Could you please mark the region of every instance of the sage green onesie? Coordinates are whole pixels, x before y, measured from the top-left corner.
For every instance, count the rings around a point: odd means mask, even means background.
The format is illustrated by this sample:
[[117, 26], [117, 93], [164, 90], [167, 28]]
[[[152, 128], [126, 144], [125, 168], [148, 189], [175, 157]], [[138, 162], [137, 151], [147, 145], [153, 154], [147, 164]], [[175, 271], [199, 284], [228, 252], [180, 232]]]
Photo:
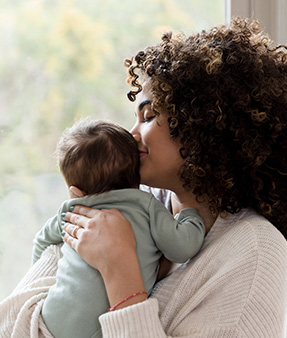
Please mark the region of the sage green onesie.
[[[72, 205], [80, 205], [100, 209], [118, 209], [130, 222], [133, 228], [137, 245], [137, 253], [146, 291], [150, 293], [156, 280], [161, 255], [174, 262], [183, 263], [196, 254], [200, 249], [203, 243], [205, 232], [205, 228], [202, 220], [194, 209], [183, 209], [175, 220], [172, 215], [152, 194], [135, 189], [124, 189], [122, 190], [115, 190], [97, 195], [92, 195], [81, 198], [71, 199], [63, 203], [56, 216], [50, 219], [35, 237], [33, 252], [33, 262], [37, 261], [43, 252], [49, 245], [63, 242], [61, 234], [61, 214], [68, 211]], [[55, 283], [49, 291], [42, 309], [42, 316], [50, 332], [57, 338], [90, 338], [101, 337], [101, 329], [97, 318], [110, 307], [102, 278], [99, 272], [90, 266], [65, 242], [62, 247], [63, 256], [60, 260]]]

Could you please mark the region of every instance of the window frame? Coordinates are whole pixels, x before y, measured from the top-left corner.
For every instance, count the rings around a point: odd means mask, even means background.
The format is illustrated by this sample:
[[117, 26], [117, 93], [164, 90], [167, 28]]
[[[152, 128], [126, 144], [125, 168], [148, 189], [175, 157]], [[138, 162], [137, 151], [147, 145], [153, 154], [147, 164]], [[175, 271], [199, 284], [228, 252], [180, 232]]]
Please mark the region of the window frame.
[[287, 0], [225, 0], [225, 19], [228, 23], [232, 17], [237, 16], [249, 17], [251, 18], [258, 19], [262, 26], [269, 35], [276, 43], [283, 44], [287, 44], [287, 23], [286, 19], [287, 13]]

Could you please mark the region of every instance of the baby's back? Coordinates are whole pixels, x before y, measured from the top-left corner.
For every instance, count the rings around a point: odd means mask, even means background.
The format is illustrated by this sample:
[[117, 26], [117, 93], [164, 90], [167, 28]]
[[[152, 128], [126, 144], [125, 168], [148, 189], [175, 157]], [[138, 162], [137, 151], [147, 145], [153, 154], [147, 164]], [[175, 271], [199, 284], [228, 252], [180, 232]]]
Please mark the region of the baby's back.
[[[99, 272], [90, 266], [70, 247], [65, 242], [62, 248], [63, 257], [59, 262], [55, 285], [51, 287], [42, 309], [42, 316], [48, 328], [55, 337], [68, 338], [79, 337], [83, 338], [88, 337], [101, 337], [101, 331], [98, 318], [101, 314], [105, 313], [110, 306], [106, 293], [103, 280]], [[158, 261], [161, 255], [154, 242], [150, 230], [149, 207], [152, 196], [150, 194], [134, 189], [127, 189], [114, 191], [95, 196], [90, 196], [82, 199], [80, 204], [100, 209], [106, 209], [115, 208], [122, 212], [125, 217], [129, 220], [133, 227], [137, 244], [137, 252], [146, 290], [150, 292], [155, 282], [158, 269]], [[67, 202], [66, 209], [64, 209], [59, 212], [67, 212], [71, 202]]]

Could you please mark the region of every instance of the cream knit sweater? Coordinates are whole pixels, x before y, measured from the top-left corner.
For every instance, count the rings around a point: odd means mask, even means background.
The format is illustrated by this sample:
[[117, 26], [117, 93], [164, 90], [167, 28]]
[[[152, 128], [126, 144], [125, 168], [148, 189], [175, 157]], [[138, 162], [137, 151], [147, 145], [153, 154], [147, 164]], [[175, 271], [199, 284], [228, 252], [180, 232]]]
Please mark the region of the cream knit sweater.
[[100, 317], [104, 338], [139, 338], [143, 337], [154, 338], [168, 337], [213, 338], [234, 338], [238, 337], [259, 338], [286, 338], [287, 318], [287, 244], [283, 236], [264, 218], [251, 211], [245, 210], [235, 215], [229, 215], [227, 219], [218, 218], [211, 230], [207, 235], [204, 246], [198, 255], [159, 284], [155, 289], [153, 296], [147, 301], [116, 311], [105, 314]]
[[[240, 337], [257, 338], [286, 338], [287, 314], [287, 244], [282, 235], [264, 218], [251, 211], [245, 210], [235, 215], [229, 215], [226, 219], [218, 218], [206, 237], [204, 246], [198, 255], [178, 269], [171, 275], [157, 285], [151, 298], [144, 302], [102, 315], [100, 319], [104, 338], [159, 338], [166, 337], [197, 338], [236, 338]], [[51, 337], [39, 315], [42, 303], [48, 289], [55, 281], [55, 273], [60, 251], [57, 247], [51, 246], [43, 254], [40, 260], [28, 272], [11, 296], [0, 304], [0, 337], [26, 338], [31, 337]]]

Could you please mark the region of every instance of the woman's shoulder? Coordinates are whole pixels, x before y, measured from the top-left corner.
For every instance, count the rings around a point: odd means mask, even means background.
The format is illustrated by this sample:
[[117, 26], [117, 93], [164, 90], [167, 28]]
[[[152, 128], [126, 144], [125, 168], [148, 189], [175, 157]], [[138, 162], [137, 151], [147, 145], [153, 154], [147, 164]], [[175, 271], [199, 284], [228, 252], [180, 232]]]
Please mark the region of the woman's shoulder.
[[226, 216], [219, 216], [215, 222], [211, 230], [212, 236], [210, 236], [215, 238], [227, 235], [231, 236], [232, 238], [239, 237], [245, 240], [248, 238], [252, 241], [262, 244], [266, 243], [274, 241], [282, 243], [284, 247], [287, 247], [287, 243], [286, 240], [279, 230], [263, 216], [258, 214], [256, 211], [249, 209], [242, 209], [239, 213], [233, 214], [229, 214]]
[[[247, 290], [244, 306], [243, 306], [239, 323], [247, 330], [251, 330], [252, 324], [251, 316], [264, 331], [264, 325], [266, 331], [272, 327], [274, 331], [278, 330], [275, 334], [269, 336], [278, 336], [283, 323], [287, 307], [287, 296], [286, 292], [287, 278], [287, 243], [284, 237], [275, 226], [264, 217], [252, 210], [244, 210], [237, 216], [231, 217], [230, 223], [234, 218], [234, 222], [231, 226], [232, 232], [231, 241], [229, 244], [230, 264], [233, 264], [232, 271], [236, 277], [233, 282], [233, 286], [238, 285], [246, 285], [242, 290]], [[232, 250], [236, 251], [232, 257]]]
[[[259, 215], [254, 211], [247, 211], [245, 216], [243, 225], [245, 224], [249, 229], [248, 234], [250, 235], [246, 239], [251, 238], [257, 251], [258, 259], [258, 271], [261, 267], [262, 278], [265, 274], [271, 278], [277, 276], [279, 281], [284, 270], [284, 285], [287, 285], [287, 280], [285, 276], [287, 276], [287, 242], [285, 238], [279, 230], [263, 216]], [[280, 287], [283, 285], [277, 285]]]
[[287, 254], [287, 241], [278, 229], [264, 217], [253, 210], [248, 209], [244, 209], [237, 214], [229, 215], [225, 220], [224, 218], [219, 220], [219, 224], [225, 224], [225, 226], [232, 234], [232, 236], [239, 238], [246, 243], [252, 242], [257, 248], [262, 250], [267, 249], [268, 253], [274, 251], [274, 246], [279, 246]]
[[213, 247], [224, 255], [229, 258], [227, 262], [234, 258], [238, 257], [238, 259], [243, 257], [246, 261], [250, 259], [258, 264], [257, 268], [259, 268], [260, 264], [267, 265], [277, 261], [276, 265], [280, 264], [287, 266], [287, 242], [283, 235], [264, 217], [252, 210], [245, 209], [236, 214], [230, 214], [226, 217], [218, 217], [214, 225], [206, 237], [205, 244], [206, 247]]
[[[272, 224], [263, 217], [250, 210], [244, 210], [239, 213], [223, 218], [218, 218], [213, 227], [207, 235], [205, 242], [200, 252], [193, 258], [160, 283], [155, 289], [154, 295], [159, 301], [160, 311], [166, 320], [173, 320], [173, 318], [182, 316], [181, 321], [199, 323], [202, 330], [213, 330], [220, 327], [224, 330], [235, 328], [249, 337], [258, 337], [261, 331], [272, 332], [269, 336], [278, 337], [284, 321], [287, 304], [287, 298], [285, 290], [287, 283], [287, 249], [286, 240]], [[183, 304], [188, 302], [189, 306], [188, 315]], [[169, 314], [164, 310], [169, 308]], [[264, 333], [261, 337], [267, 337]]]
[[[216, 254], [222, 258], [227, 258], [221, 266], [230, 267], [230, 271], [239, 268], [239, 276], [246, 270], [250, 278], [253, 274], [253, 286], [262, 284], [265, 280], [268, 284], [270, 279], [277, 280], [277, 284], [278, 288], [282, 282], [287, 282], [287, 259], [287, 242], [283, 235], [264, 217], [252, 210], [245, 209], [237, 214], [231, 215], [225, 218], [219, 218], [214, 225], [214, 233], [210, 233], [210, 239], [207, 235], [206, 245], [211, 247], [215, 258]], [[283, 271], [285, 275], [282, 275]]]

